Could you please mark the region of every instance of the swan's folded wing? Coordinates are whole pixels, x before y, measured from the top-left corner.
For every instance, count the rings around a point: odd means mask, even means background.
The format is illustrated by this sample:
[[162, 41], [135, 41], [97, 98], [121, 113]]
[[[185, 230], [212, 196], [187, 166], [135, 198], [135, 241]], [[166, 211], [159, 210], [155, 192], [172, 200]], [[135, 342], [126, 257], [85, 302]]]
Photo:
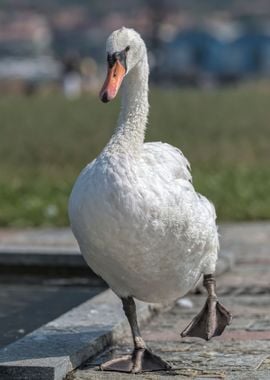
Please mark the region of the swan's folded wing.
[[159, 173], [164, 172], [166, 176], [171, 175], [173, 179], [183, 179], [192, 182], [192, 178], [190, 170], [190, 165], [188, 161], [180, 150], [166, 143], [158, 142], [150, 142], [143, 145], [143, 153], [142, 157], [144, 161], [147, 165], [151, 166], [159, 171]]
[[210, 201], [204, 196], [198, 193], [197, 194], [198, 198], [202, 206], [204, 207], [208, 210], [209, 214], [210, 217], [214, 220], [216, 220], [216, 213], [215, 208], [212, 202]]

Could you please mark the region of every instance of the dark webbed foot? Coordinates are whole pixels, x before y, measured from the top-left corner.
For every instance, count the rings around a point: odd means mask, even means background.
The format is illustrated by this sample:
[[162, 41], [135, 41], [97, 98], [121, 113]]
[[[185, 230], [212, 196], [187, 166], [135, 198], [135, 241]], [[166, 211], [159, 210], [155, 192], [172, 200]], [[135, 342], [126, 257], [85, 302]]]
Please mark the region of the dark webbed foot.
[[145, 348], [140, 349], [135, 349], [132, 355], [127, 355], [121, 358], [111, 360], [101, 365], [101, 370], [107, 371], [111, 371], [131, 373], [137, 373], [149, 371], [157, 371], [168, 370], [171, 368], [169, 364], [164, 361], [158, 356], [154, 354], [149, 350]]
[[208, 340], [215, 336], [220, 336], [223, 332], [226, 326], [230, 324], [232, 319], [232, 315], [218, 300], [215, 291], [215, 281], [213, 275], [204, 275], [204, 285], [208, 292], [208, 297], [206, 303], [201, 311], [184, 330], [181, 334], [182, 337], [190, 336], [193, 337], [199, 337]]
[[169, 364], [164, 361], [158, 356], [154, 354], [148, 349], [146, 348], [146, 344], [141, 336], [138, 325], [136, 315], [136, 306], [133, 297], [128, 297], [126, 298], [122, 298], [123, 308], [130, 325], [132, 333], [134, 345], [134, 350], [132, 355], [127, 355], [121, 358], [111, 360], [101, 365], [99, 369], [106, 371], [111, 371], [131, 373], [138, 373], [148, 371], [161, 371], [168, 370], [171, 368]]

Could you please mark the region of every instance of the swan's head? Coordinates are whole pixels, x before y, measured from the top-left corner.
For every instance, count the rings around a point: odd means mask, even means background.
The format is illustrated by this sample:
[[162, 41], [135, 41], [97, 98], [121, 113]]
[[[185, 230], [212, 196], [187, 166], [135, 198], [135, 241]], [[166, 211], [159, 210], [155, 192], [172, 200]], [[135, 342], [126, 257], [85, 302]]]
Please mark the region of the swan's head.
[[108, 37], [106, 45], [108, 71], [106, 79], [100, 93], [100, 99], [104, 102], [108, 102], [115, 98], [124, 78], [142, 59], [146, 52], [146, 47], [141, 37], [135, 30], [123, 27], [115, 31]]

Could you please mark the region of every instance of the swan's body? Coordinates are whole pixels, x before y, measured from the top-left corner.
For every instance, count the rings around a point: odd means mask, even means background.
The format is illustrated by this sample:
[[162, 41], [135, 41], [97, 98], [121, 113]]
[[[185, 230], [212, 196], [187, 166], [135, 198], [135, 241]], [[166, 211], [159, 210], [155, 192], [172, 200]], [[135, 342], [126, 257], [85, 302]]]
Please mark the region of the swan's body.
[[136, 49], [132, 46], [127, 55], [127, 75], [123, 84], [122, 105], [118, 126], [110, 141], [99, 156], [82, 171], [74, 187], [70, 198], [69, 211], [72, 228], [80, 246], [81, 251], [90, 267], [106, 281], [116, 294], [122, 297], [133, 296], [143, 301], [156, 302], [175, 299], [184, 294], [195, 285], [202, 273], [207, 274], [214, 273], [218, 248], [218, 239], [214, 208], [207, 199], [196, 193], [192, 185], [188, 162], [179, 150], [167, 144], [157, 143], [143, 143], [148, 113], [148, 65], [145, 45], [137, 33], [129, 29], [122, 29], [112, 34], [107, 43], [108, 54], [125, 49], [127, 43], [136, 45]]
[[138, 327], [134, 297], [144, 301], [154, 302], [169, 301], [181, 296], [194, 286], [202, 273], [204, 274], [204, 284], [208, 292], [208, 298], [202, 311], [180, 335], [185, 336], [197, 336], [207, 340], [222, 333], [226, 325], [230, 323], [231, 315], [216, 299], [214, 273], [217, 258], [218, 240], [214, 208], [207, 199], [196, 193], [192, 185], [188, 162], [179, 150], [169, 145], [158, 142], [144, 144], [144, 136], [148, 113], [148, 65], [145, 44], [134, 30], [123, 28], [111, 34], [107, 42], [108, 62], [108, 74], [100, 95], [102, 100], [106, 102], [114, 98], [125, 75], [127, 74], [123, 87], [121, 112], [116, 130], [110, 141], [99, 156], [83, 170], [74, 186], [69, 203], [69, 212], [72, 229], [78, 241], [81, 251], [90, 267], [103, 278], [121, 299], [133, 335], [134, 349], [132, 356], [114, 359], [101, 365], [102, 370], [132, 372], [137, 373], [146, 370], [166, 370], [171, 367], [147, 348]]
[[184, 157], [170, 145], [158, 143], [145, 144], [139, 157], [135, 159], [128, 154], [119, 153], [113, 156], [102, 154], [82, 172], [74, 188], [71, 199], [70, 210], [73, 230], [85, 258], [90, 267], [105, 280], [120, 297], [133, 296], [143, 301], [156, 302], [177, 298], [192, 288], [202, 273], [212, 273], [215, 265], [218, 243], [215, 223], [214, 209], [205, 198], [197, 195], [188, 179], [189, 175]]

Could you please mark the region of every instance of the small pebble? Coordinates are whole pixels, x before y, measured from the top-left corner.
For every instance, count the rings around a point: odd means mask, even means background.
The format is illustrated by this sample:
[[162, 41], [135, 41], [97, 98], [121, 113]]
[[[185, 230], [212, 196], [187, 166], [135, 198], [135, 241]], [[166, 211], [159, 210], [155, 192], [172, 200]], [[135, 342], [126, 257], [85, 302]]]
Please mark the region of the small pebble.
[[181, 299], [177, 300], [176, 304], [181, 307], [184, 308], [192, 308], [194, 306], [192, 301], [188, 298], [179, 298]]

